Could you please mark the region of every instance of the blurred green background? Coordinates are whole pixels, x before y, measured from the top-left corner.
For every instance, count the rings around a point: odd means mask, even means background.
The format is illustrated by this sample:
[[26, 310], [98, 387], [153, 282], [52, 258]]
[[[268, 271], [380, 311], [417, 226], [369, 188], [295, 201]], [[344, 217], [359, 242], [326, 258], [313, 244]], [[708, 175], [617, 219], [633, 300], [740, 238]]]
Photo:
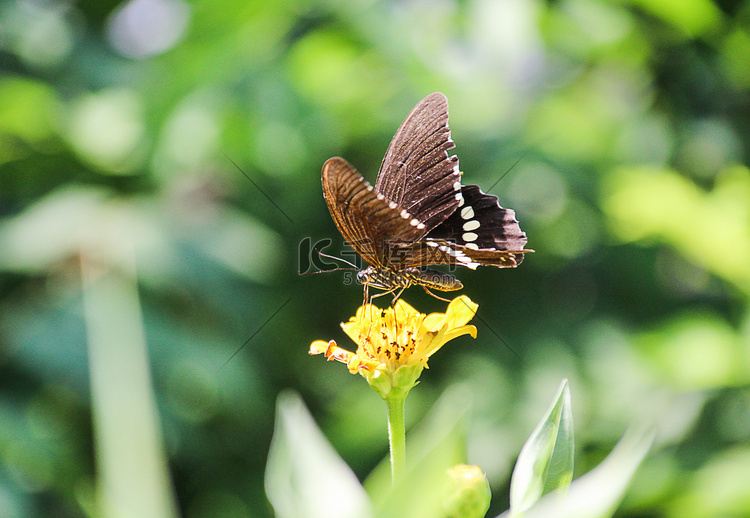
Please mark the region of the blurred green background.
[[[161, 0], [101, 1], [2, 0], [0, 9], [0, 517], [95, 516], [97, 498], [114, 498], [117, 477], [144, 480], [167, 511], [174, 505], [182, 516], [272, 516], [263, 488], [263, 472], [274, 421], [274, 400], [283, 387], [299, 390], [328, 438], [361, 478], [388, 453], [384, 405], [360, 378], [307, 353], [310, 341], [331, 338], [350, 346], [339, 326], [362, 301], [362, 291], [341, 272], [299, 277], [299, 243], [332, 238], [331, 253], [342, 253], [342, 242], [321, 196], [320, 167], [329, 156], [344, 156], [372, 181], [390, 139], [412, 106], [431, 91], [443, 91], [450, 101], [452, 132], [466, 183], [477, 183], [515, 210], [535, 252], [516, 270], [459, 271], [465, 292], [479, 304], [478, 339], [460, 338], [435, 356], [407, 404], [408, 423], [418, 422], [445, 387], [463, 382], [474, 395], [467, 445], [468, 460], [486, 470], [493, 488], [492, 516], [507, 508], [508, 481], [515, 457], [564, 376], [571, 379], [579, 474], [600, 462], [630, 424], [656, 423], [657, 441], [617, 515], [625, 517], [750, 517], [750, 170], [750, 1], [736, 0], [451, 0], [347, 1]], [[404, 298], [424, 312], [444, 310], [445, 305], [412, 288]], [[143, 428], [161, 438], [154, 444], [137, 435]], [[144, 460], [166, 458], [169, 472]]]

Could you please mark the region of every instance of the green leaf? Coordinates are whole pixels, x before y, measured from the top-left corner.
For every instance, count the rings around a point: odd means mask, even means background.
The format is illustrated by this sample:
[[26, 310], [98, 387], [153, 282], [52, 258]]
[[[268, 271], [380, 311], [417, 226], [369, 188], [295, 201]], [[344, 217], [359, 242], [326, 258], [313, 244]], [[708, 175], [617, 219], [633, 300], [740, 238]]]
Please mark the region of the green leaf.
[[557, 489], [564, 490], [570, 485], [573, 473], [574, 439], [571, 409], [571, 400], [567, 380], [564, 379], [552, 404], [544, 417], [530, 436], [520, 453], [511, 478], [510, 497], [510, 515], [519, 514], [530, 508], [546, 493]]
[[[590, 472], [574, 481], [565, 495], [554, 493], [545, 496], [536, 505], [524, 512], [523, 518], [607, 518], [612, 516], [617, 505], [623, 496], [632, 477], [648, 451], [653, 438], [653, 432], [643, 430], [635, 431], [629, 430], [606, 459]], [[510, 511], [500, 516], [509, 518], [514, 515]]]
[[372, 515], [368, 498], [356, 476], [330, 445], [318, 428], [299, 396], [290, 392], [284, 392], [278, 397], [276, 425], [268, 457], [265, 479], [266, 492], [278, 518], [366, 518]]

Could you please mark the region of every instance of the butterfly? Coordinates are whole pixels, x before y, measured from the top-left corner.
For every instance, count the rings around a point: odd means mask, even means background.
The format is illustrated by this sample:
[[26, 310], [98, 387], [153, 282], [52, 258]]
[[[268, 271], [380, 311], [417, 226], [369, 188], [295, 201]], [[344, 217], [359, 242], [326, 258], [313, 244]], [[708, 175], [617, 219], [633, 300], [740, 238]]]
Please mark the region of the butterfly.
[[428, 288], [444, 291], [460, 290], [463, 284], [452, 274], [427, 268], [431, 265], [456, 265], [474, 269], [481, 265], [509, 268], [518, 266], [526, 253], [534, 251], [525, 249], [527, 238], [516, 219], [514, 211], [500, 207], [496, 196], [483, 193], [477, 185], [462, 185], [457, 156], [447, 154], [454, 146], [448, 125], [448, 102], [444, 94], [436, 92], [422, 99], [408, 115], [392, 139], [381, 165], [375, 186], [368, 183], [349, 162], [339, 157], [329, 158], [322, 168], [323, 193], [333, 220], [344, 238], [369, 266], [357, 273], [357, 280], [365, 286], [365, 298], [369, 287], [385, 290], [385, 294], [400, 290], [394, 300], [409, 286], [418, 285], [437, 298]]

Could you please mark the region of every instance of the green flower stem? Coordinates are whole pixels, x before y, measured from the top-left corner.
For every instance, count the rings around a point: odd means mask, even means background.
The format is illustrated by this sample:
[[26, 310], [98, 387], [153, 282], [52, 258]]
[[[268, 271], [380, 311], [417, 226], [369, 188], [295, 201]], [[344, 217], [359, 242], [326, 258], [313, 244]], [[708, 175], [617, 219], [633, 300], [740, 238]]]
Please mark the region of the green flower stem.
[[404, 417], [405, 395], [401, 395], [396, 397], [391, 396], [385, 399], [388, 410], [388, 425], [392, 479], [393, 485], [402, 478], [405, 473], [406, 464], [405, 427]]

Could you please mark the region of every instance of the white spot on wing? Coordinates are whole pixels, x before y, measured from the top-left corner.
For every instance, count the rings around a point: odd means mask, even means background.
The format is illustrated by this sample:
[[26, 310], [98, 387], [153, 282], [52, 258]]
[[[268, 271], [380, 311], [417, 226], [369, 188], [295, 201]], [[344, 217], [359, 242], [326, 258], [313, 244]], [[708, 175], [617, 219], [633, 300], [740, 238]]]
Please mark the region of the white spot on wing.
[[459, 203], [458, 207], [462, 207], [464, 205], [465, 201], [464, 197], [463, 197], [460, 193], [455, 196], [459, 199]]
[[392, 202], [389, 202], [389, 207], [392, 209], [396, 209], [398, 205], [394, 202], [390, 201]]
[[476, 240], [478, 236], [476, 233], [472, 232], [466, 232], [462, 234], [462, 239], [467, 242], [471, 242]]
[[479, 221], [475, 220], [470, 220], [463, 224], [463, 230], [466, 231], [472, 231], [477, 229], [481, 226], [480, 225]]
[[405, 209], [403, 209], [400, 214], [404, 219], [410, 219], [411, 216], [410, 215]]
[[475, 243], [466, 243], [464, 246], [467, 248], [474, 250], [478, 250], [479, 248], [477, 244]]
[[466, 206], [468, 207], [464, 207], [461, 211], [461, 216], [463, 219], [470, 220], [474, 218], [474, 211], [472, 207], [470, 206]]
[[420, 223], [417, 219], [412, 219], [410, 222], [411, 225], [416, 227], [421, 224]]
[[456, 181], [453, 186], [455, 191], [461, 191], [461, 185], [460, 181]]
[[377, 197], [380, 200], [384, 200], [384, 198], [385, 198], [383, 194], [379, 193], [378, 192]]

